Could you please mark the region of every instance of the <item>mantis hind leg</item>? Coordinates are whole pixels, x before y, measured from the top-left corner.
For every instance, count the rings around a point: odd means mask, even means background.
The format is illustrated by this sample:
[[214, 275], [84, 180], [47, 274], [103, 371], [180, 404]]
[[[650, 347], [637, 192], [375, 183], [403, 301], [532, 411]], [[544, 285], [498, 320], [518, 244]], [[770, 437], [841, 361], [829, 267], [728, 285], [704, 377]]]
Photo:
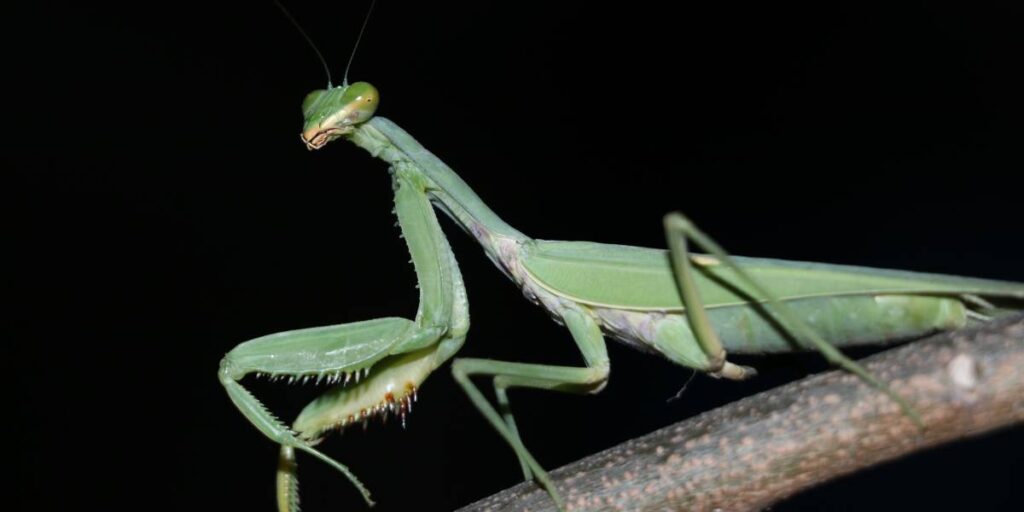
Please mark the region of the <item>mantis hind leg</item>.
[[725, 352], [709, 320], [699, 296], [693, 275], [690, 253], [685, 239], [689, 238], [734, 272], [738, 279], [748, 286], [771, 307], [772, 312], [789, 332], [801, 338], [817, 350], [831, 363], [856, 375], [864, 381], [888, 395], [915, 424], [923, 425], [918, 415], [905, 399], [898, 395], [859, 364], [846, 356], [826, 341], [788, 307], [762, 286], [730, 257], [721, 247], [678, 211], [665, 215], [664, 224], [672, 265], [691, 327], [698, 342], [715, 364], [721, 363], [721, 370], [712, 370], [713, 374], [729, 378], [743, 378], [745, 369], [725, 361]]
[[692, 237], [696, 228], [679, 213], [671, 213], [664, 218], [665, 231], [675, 278], [685, 307], [685, 313], [694, 336], [707, 358], [707, 362], [703, 370], [714, 376], [728, 378], [734, 380], [741, 380], [757, 375], [753, 368], [736, 365], [726, 360], [726, 352], [710, 321], [697, 288], [693, 272], [690, 253], [686, 241], [687, 237]]
[[[506, 390], [512, 387], [525, 387], [575, 393], [596, 393], [602, 389], [609, 375], [609, 363], [604, 339], [596, 322], [583, 311], [570, 310], [563, 313], [563, 318], [586, 361], [586, 367], [571, 367], [518, 363], [492, 360], [461, 358], [454, 361], [452, 367], [454, 377], [476, 407], [512, 448], [516, 454], [527, 478], [533, 477], [549, 494], [560, 509], [564, 509], [564, 504], [548, 475], [526, 448], [519, 436], [509, 405]], [[469, 378], [476, 375], [492, 376], [499, 404], [502, 409], [501, 415]]]

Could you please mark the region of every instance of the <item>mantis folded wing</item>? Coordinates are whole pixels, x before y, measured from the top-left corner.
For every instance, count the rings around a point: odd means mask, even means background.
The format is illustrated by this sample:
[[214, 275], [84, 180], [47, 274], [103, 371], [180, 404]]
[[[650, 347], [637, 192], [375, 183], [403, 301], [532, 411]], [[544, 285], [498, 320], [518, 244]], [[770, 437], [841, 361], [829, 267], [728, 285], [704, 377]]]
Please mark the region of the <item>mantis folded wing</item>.
[[[744, 380], [756, 372], [728, 361], [727, 353], [777, 352], [811, 347], [899, 402], [910, 421], [917, 420], [913, 408], [835, 347], [893, 341], [959, 327], [1001, 312], [989, 300], [1019, 308], [1024, 298], [1024, 284], [928, 274], [730, 256], [678, 212], [664, 218], [668, 251], [584, 242], [533, 240], [501, 220], [458, 175], [390, 120], [373, 116], [379, 98], [376, 89], [364, 82], [312, 92], [302, 104], [306, 120], [302, 137], [311, 150], [344, 137], [389, 164], [395, 190], [395, 211], [414, 263], [420, 292], [419, 307], [414, 319], [388, 318], [276, 334], [241, 343], [221, 361], [220, 380], [241, 412], [265, 435], [282, 446], [278, 485], [280, 511], [294, 511], [298, 506], [294, 450], [306, 451], [344, 473], [372, 504], [365, 488], [347, 468], [314, 448], [326, 432], [382, 415], [406, 416], [423, 381], [461, 348], [469, 328], [468, 300], [456, 260], [432, 210], [436, 206], [476, 239], [490, 259], [534, 302], [567, 328], [582, 355], [584, 366], [574, 367], [462, 358], [452, 362], [452, 374], [471, 401], [515, 452], [526, 479], [535, 479], [561, 508], [560, 496], [519, 435], [506, 390], [521, 387], [594, 394], [606, 385], [610, 368], [605, 336], [719, 377]], [[291, 379], [316, 379], [334, 386], [307, 406], [289, 430], [238, 383], [249, 374]], [[497, 407], [491, 404], [471, 378], [491, 376]], [[702, 247], [710, 256], [691, 254], [687, 238]]]

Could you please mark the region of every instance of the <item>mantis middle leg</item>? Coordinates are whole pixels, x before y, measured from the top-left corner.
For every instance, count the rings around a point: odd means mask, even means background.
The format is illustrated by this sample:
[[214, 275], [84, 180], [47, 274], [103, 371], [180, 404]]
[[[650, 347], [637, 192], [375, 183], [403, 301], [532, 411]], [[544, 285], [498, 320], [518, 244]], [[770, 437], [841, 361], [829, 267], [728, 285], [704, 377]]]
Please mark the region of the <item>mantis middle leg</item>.
[[[585, 311], [572, 309], [563, 312], [562, 317], [584, 358], [587, 367], [573, 367], [518, 363], [494, 360], [461, 358], [453, 362], [452, 371], [455, 378], [477, 408], [513, 449], [517, 456], [527, 478], [534, 477], [552, 497], [560, 509], [564, 509], [564, 504], [548, 475], [526, 448], [519, 436], [508, 403], [506, 389], [513, 387], [524, 387], [576, 393], [597, 393], [607, 381], [610, 366], [604, 339], [597, 322]], [[493, 382], [499, 402], [503, 409], [504, 419], [469, 378], [476, 375], [493, 376]]]

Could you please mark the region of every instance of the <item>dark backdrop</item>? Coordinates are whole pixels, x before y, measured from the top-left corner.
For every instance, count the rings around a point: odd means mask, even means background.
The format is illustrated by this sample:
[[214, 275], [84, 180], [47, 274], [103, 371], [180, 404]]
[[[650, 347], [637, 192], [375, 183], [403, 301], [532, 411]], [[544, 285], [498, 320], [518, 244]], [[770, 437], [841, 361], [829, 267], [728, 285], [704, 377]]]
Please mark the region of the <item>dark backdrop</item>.
[[[313, 54], [272, 3], [136, 3], [124, 6], [43, 2], [33, 13], [12, 13], [5, 36], [8, 102], [4, 158], [9, 263], [5, 277], [17, 305], [8, 318], [8, 384], [12, 391], [17, 504], [22, 509], [49, 510], [97, 505], [105, 509], [272, 510], [276, 449], [234, 410], [214, 377], [219, 358], [242, 340], [286, 329], [413, 313], [417, 301], [412, 270], [394, 225], [386, 166], [343, 142], [311, 154], [300, 144], [300, 100], [326, 81]], [[866, 6], [862, 3], [742, 6], [731, 3], [405, 3], [380, 2], [350, 76], [375, 83], [383, 95], [379, 113], [392, 118], [458, 171], [508, 222], [535, 237], [662, 246], [661, 215], [682, 209], [735, 254], [931, 271], [1024, 281], [1021, 235], [1020, 9], [968, 6]], [[324, 447], [362, 477], [380, 503], [377, 510], [451, 510], [512, 484], [521, 476], [514, 458], [442, 370], [427, 382], [405, 433], [394, 423], [330, 438]], [[681, 401], [665, 404], [691, 372], [613, 344], [612, 382], [600, 396], [576, 397], [521, 390], [514, 397], [523, 437], [545, 466], [552, 468], [732, 400], [826, 368], [816, 356], [755, 358], [763, 377], [740, 385], [697, 377]], [[999, 509], [1018, 502], [1024, 432], [1019, 428], [930, 452], [837, 482], [780, 505], [777, 510]], [[565, 364], [579, 361], [568, 335], [522, 298], [465, 235], [444, 221], [469, 286], [474, 326], [462, 355]], [[293, 2], [292, 9], [340, 75], [365, 10], [365, 2]], [[364, 509], [354, 489], [324, 464], [301, 458], [306, 511]], [[291, 418], [315, 391], [257, 384], [254, 388], [284, 418]]]

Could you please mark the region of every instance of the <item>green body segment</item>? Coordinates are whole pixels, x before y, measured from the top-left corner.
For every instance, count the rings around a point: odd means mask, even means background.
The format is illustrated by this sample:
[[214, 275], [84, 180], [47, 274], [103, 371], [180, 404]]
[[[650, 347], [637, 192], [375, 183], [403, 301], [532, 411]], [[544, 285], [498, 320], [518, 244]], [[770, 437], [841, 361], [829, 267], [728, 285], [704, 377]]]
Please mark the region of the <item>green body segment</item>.
[[272, 334], [244, 342], [233, 349], [230, 354], [231, 369], [239, 379], [245, 372], [258, 372], [267, 374], [292, 376], [335, 371], [350, 372], [367, 368], [389, 354], [393, 346], [409, 335], [415, 324], [405, 318], [388, 317], [346, 324], [303, 329]]
[[445, 257], [448, 251], [446, 240], [431, 206], [424, 192], [424, 185], [414, 171], [398, 165], [395, 170], [396, 191], [395, 211], [413, 262], [420, 294], [416, 321], [422, 327], [447, 327], [452, 320], [451, 316], [454, 298], [452, 289], [453, 285], [454, 260]]
[[472, 231], [472, 226], [477, 225], [490, 234], [516, 239], [525, 240], [527, 237], [504, 221], [449, 167], [440, 159], [424, 147], [410, 135], [389, 119], [377, 116], [362, 125], [358, 131], [353, 134], [352, 141], [388, 162], [407, 161], [413, 164], [432, 184], [431, 194], [438, 200], [434, 202], [467, 231]]
[[[966, 325], [967, 310], [960, 296], [964, 294], [1024, 298], [1024, 285], [963, 277], [837, 265], [732, 256], [732, 260], [789, 307], [793, 313], [835, 346], [889, 343]], [[535, 241], [527, 246], [522, 263], [533, 279], [548, 291], [601, 312], [611, 310], [644, 314], [681, 316], [684, 308], [667, 251], [616, 245], [581, 242]], [[707, 313], [726, 350], [738, 353], [782, 352], [811, 347], [786, 331], [765, 307], [764, 300], [730, 269], [710, 257], [695, 257], [695, 283]], [[668, 321], [657, 324], [678, 340], [691, 340], [695, 338], [687, 321]], [[658, 339], [645, 339], [639, 341], [658, 346]]]
[[[683, 306], [666, 250], [586, 242], [538, 241], [527, 248], [524, 264], [532, 276], [551, 290], [582, 303], [626, 309], [682, 311]], [[1020, 284], [952, 276], [839, 265], [732, 256], [735, 260], [781, 300], [859, 294], [907, 293], [920, 294], [975, 294], [1024, 298], [1024, 284]], [[696, 259], [697, 283], [705, 307], [712, 308], [764, 299], [739, 282], [734, 273], [725, 266], [706, 259]]]
[[[790, 310], [831, 344], [838, 347], [894, 343], [940, 331], [964, 327], [967, 322], [967, 309], [959, 299], [944, 297], [916, 295], [847, 295], [784, 301]], [[707, 312], [725, 348], [731, 353], [780, 353], [803, 349], [810, 350], [815, 348], [804, 340], [789, 333], [760, 307], [745, 304], [710, 308]]]
[[[398, 400], [400, 404], [402, 399], [420, 385], [434, 369], [435, 353], [431, 346], [417, 351], [390, 358], [383, 364], [373, 368], [372, 373], [358, 386], [336, 386], [327, 390], [324, 394], [308, 404], [294, 421], [293, 428], [304, 439], [316, 440], [327, 431], [362, 419], [360, 411], [373, 411], [375, 407], [388, 406]], [[403, 416], [407, 411], [400, 411]], [[391, 399], [383, 398], [390, 395]]]

